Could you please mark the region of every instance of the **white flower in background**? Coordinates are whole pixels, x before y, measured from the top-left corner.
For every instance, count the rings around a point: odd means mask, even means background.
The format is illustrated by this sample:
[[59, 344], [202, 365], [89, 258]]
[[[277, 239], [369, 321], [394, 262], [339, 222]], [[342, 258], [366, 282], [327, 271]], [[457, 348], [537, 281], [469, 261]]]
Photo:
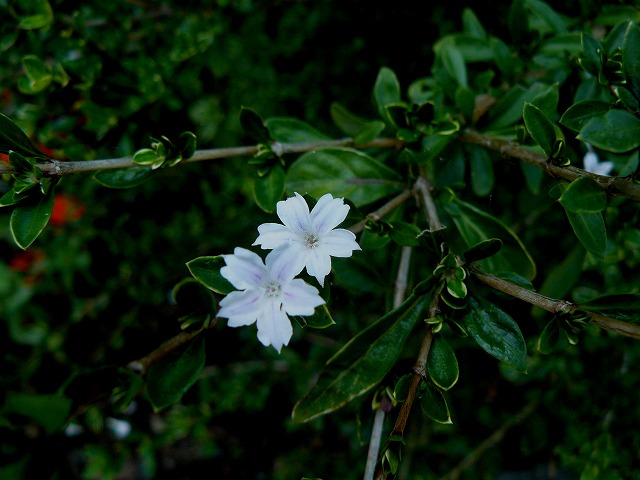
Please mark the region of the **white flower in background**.
[[340, 257], [350, 257], [354, 250], [360, 250], [353, 233], [345, 229], [335, 229], [346, 217], [350, 207], [340, 198], [333, 198], [331, 194], [323, 195], [311, 211], [303, 197], [297, 193], [292, 197], [277, 203], [277, 214], [284, 225], [273, 223], [263, 224], [258, 227], [259, 235], [253, 245], [261, 245], [263, 249], [284, 249], [290, 262], [299, 268], [298, 273], [306, 267], [308, 274], [316, 278], [320, 285], [324, 287], [324, 280], [331, 270], [331, 256]]
[[600, 162], [598, 156], [590, 145], [586, 144], [588, 150], [583, 159], [584, 169], [589, 172], [600, 175], [604, 175], [606, 176], [610, 174], [612, 170], [614, 165], [612, 161], [608, 161]]
[[313, 315], [315, 307], [325, 303], [317, 289], [300, 279], [293, 279], [301, 271], [288, 259], [285, 251], [277, 250], [269, 253], [265, 262], [255, 253], [243, 248], [236, 247], [233, 255], [223, 255], [226, 265], [220, 269], [220, 274], [239, 290], [229, 293], [220, 303], [221, 308], [218, 312], [218, 317], [228, 318], [228, 326], [235, 327], [247, 325], [257, 322], [258, 339], [265, 346], [272, 345], [279, 353], [283, 345], [287, 345], [293, 333], [291, 322], [288, 315]]

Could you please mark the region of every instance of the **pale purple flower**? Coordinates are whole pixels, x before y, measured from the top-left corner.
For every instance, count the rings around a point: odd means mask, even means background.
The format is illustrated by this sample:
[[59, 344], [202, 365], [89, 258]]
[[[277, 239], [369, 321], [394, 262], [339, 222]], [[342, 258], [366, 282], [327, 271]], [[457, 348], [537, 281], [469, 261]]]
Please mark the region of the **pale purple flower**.
[[220, 303], [221, 308], [218, 312], [218, 317], [228, 318], [228, 326], [235, 327], [247, 325], [257, 322], [258, 339], [265, 346], [272, 345], [279, 353], [283, 345], [287, 345], [293, 333], [291, 322], [288, 315], [313, 315], [315, 307], [325, 303], [316, 288], [295, 277], [300, 271], [287, 257], [286, 252], [279, 250], [270, 252], [267, 256], [265, 262], [255, 253], [243, 248], [236, 247], [233, 255], [223, 255], [226, 265], [220, 269], [221, 275], [240, 291], [232, 291]]
[[305, 267], [308, 274], [316, 278], [320, 285], [324, 287], [324, 280], [331, 270], [331, 257], [350, 257], [354, 250], [360, 250], [353, 233], [345, 229], [335, 229], [345, 219], [350, 207], [340, 198], [333, 198], [331, 194], [322, 195], [310, 213], [307, 203], [301, 195], [295, 192], [295, 196], [277, 203], [277, 215], [284, 224], [266, 223], [258, 227], [259, 235], [253, 245], [260, 245], [264, 249], [284, 249], [290, 262], [299, 268], [298, 273]]
[[612, 161], [606, 161], [600, 162], [598, 156], [590, 145], [586, 143], [588, 150], [583, 159], [584, 169], [585, 170], [591, 173], [608, 176], [611, 172], [614, 165]]

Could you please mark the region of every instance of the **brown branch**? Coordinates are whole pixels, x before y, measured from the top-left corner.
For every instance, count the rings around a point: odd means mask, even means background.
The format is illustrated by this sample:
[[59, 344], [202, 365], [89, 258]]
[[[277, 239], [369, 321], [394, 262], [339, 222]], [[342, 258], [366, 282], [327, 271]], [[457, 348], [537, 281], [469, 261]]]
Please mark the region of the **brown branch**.
[[[45, 176], [60, 176], [71, 173], [94, 171], [111, 169], [128, 168], [139, 166], [133, 162], [133, 157], [123, 157], [121, 158], [105, 159], [89, 161], [79, 161], [63, 162], [55, 160], [35, 165], [42, 171]], [[342, 139], [312, 142], [290, 143], [282, 143], [276, 142], [272, 144], [272, 150], [278, 155], [293, 153], [300, 153], [323, 148], [346, 146], [362, 149], [367, 148], [400, 148], [405, 142], [392, 138], [379, 138], [365, 144], [356, 145], [351, 137]], [[243, 156], [250, 156], [258, 153], [258, 146], [241, 146], [224, 148], [200, 150], [196, 151], [193, 156], [180, 162], [181, 164]], [[13, 173], [13, 167], [9, 164], [0, 164], [0, 174]]]
[[483, 272], [473, 265], [468, 270], [479, 280], [489, 286], [502, 292], [550, 312], [556, 314], [571, 314], [579, 311], [588, 315], [591, 319], [591, 323], [603, 329], [636, 339], [640, 339], [640, 326], [622, 321], [595, 313], [582, 310], [573, 303], [544, 296], [503, 279]]
[[505, 156], [518, 159], [542, 169], [555, 177], [571, 181], [581, 177], [588, 177], [595, 181], [599, 186], [614, 195], [624, 195], [633, 201], [640, 201], [640, 185], [634, 182], [631, 178], [623, 177], [612, 177], [595, 174], [573, 166], [562, 167], [554, 165], [543, 155], [513, 142], [472, 131], [467, 131], [459, 138], [462, 142], [479, 145], [498, 152]]
[[407, 200], [412, 196], [412, 191], [407, 189], [373, 212], [368, 214], [366, 218], [348, 228], [352, 233], [358, 233], [362, 231], [369, 220], [377, 221], [384, 217]]

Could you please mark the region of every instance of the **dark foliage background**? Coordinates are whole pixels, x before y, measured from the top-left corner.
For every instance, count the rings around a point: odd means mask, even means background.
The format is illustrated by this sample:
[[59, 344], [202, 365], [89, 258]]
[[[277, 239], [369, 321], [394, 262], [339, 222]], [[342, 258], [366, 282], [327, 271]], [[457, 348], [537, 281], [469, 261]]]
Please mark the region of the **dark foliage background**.
[[[296, 331], [291, 344], [281, 355], [258, 344], [253, 329], [229, 329], [221, 324], [207, 334], [207, 364], [201, 379], [178, 404], [157, 414], [141, 394], [125, 412], [117, 412], [108, 401], [90, 396], [114, 380], [108, 366], [125, 366], [180, 331], [171, 294], [174, 284], [189, 275], [184, 263], [196, 257], [230, 252], [234, 246], [252, 244], [258, 224], [274, 219], [254, 206], [246, 159], [237, 158], [164, 169], [153, 181], [131, 190], [108, 190], [81, 173], [61, 180], [60, 223], [51, 225], [27, 253], [14, 246], [6, 221], [0, 222], [0, 391], [47, 394], [63, 390], [72, 376], [88, 372], [67, 390], [79, 408], [66, 431], [50, 434], [21, 416], [3, 416], [0, 422], [0, 477], [77, 479], [198, 479], [202, 478], [283, 479], [310, 477], [350, 479], [362, 477], [371, 418], [369, 401], [301, 426], [290, 423], [291, 407], [307, 390], [321, 364], [354, 333], [385, 310], [394, 279], [373, 277], [357, 284], [338, 283], [331, 303], [338, 307], [337, 325], [326, 331]], [[506, 19], [510, 1], [498, 0], [485, 9], [465, 2], [267, 1], [142, 1], [91, 2], [51, 1], [54, 18], [49, 28], [19, 29], [19, 19], [42, 7], [43, 1], [0, 1], [0, 109], [58, 158], [77, 160], [126, 156], [147, 145], [151, 136], [173, 136], [187, 129], [196, 133], [201, 147], [211, 148], [249, 143], [238, 125], [240, 106], [248, 106], [263, 115], [300, 117], [328, 134], [339, 135], [329, 117], [329, 105], [334, 99], [365, 116], [374, 113], [370, 91], [380, 66], [392, 67], [403, 86], [429, 73], [433, 59], [432, 44], [444, 34], [459, 30], [462, 9], [470, 5], [488, 30], [508, 41]], [[533, 398], [539, 406], [527, 420], [509, 432], [499, 447], [487, 452], [467, 478], [496, 478], [498, 472], [554, 469], [569, 478], [638, 478], [639, 424], [637, 397], [639, 350], [631, 340], [596, 334], [586, 336], [578, 348], [567, 348], [558, 355], [537, 358], [538, 366], [525, 378], [502, 366], [462, 338], [454, 345], [461, 365], [460, 383], [451, 394], [454, 426], [435, 425], [416, 414], [409, 431], [405, 478], [439, 478]], [[547, 197], [530, 198], [499, 186], [513, 180], [513, 165], [498, 172], [496, 194], [482, 204], [496, 210], [514, 205], [513, 221], [540, 206], [535, 220], [520, 231], [538, 264], [540, 279], [567, 256], [576, 240], [557, 237], [553, 223], [564, 221], [559, 213], [543, 212]], [[52, 66], [61, 65], [69, 78], [56, 80], [37, 93], [20, 87], [23, 56], [36, 55]], [[626, 267], [590, 272], [582, 288], [616, 284], [631, 285], [636, 257]], [[514, 301], [508, 308], [529, 340], [539, 333], [545, 321]], [[591, 18], [602, 8], [598, 1], [566, 1], [552, 5], [570, 18]], [[372, 253], [365, 259], [381, 265], [397, 260], [397, 253]], [[613, 475], [578, 477], [592, 465]], [[130, 430], [126, 435], [115, 427], [114, 418]]]

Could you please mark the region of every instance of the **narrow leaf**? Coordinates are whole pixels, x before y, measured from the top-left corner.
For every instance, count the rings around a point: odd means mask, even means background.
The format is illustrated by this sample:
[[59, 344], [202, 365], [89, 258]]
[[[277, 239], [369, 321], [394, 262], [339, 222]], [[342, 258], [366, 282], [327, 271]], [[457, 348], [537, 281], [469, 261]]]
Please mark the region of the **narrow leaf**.
[[122, 189], [131, 188], [142, 184], [152, 175], [152, 171], [151, 167], [143, 166], [137, 166], [123, 169], [102, 170], [97, 172], [93, 177], [97, 182], [106, 187], [118, 189]]
[[400, 85], [395, 73], [390, 68], [382, 67], [379, 72], [374, 85], [374, 98], [380, 116], [384, 119], [386, 118], [386, 105], [400, 102], [401, 98]]
[[485, 302], [481, 303], [471, 296], [468, 300], [469, 307], [464, 317], [464, 324], [469, 335], [488, 353], [496, 358], [509, 364], [521, 372], [526, 372], [526, 343], [516, 322], [507, 314], [492, 303]]
[[605, 224], [601, 213], [576, 213], [569, 210], [565, 210], [567, 216], [576, 236], [582, 245], [590, 252], [598, 257], [603, 258], [605, 254], [607, 246], [607, 240]]
[[225, 295], [235, 290], [232, 284], [220, 274], [220, 269], [226, 265], [222, 256], [201, 256], [186, 263], [187, 267], [194, 278], [195, 278], [207, 287], [217, 293]]
[[459, 376], [459, 369], [457, 359], [453, 350], [443, 336], [439, 334], [434, 336], [428, 358], [427, 367], [427, 371], [431, 379], [437, 386], [446, 391], [453, 387], [457, 381]]
[[34, 157], [51, 158], [36, 147], [22, 130], [8, 117], [0, 113], [0, 153], [8, 154], [12, 150], [28, 157]]
[[32, 244], [44, 229], [49, 221], [53, 209], [54, 199], [53, 191], [46, 195], [39, 195], [38, 201], [18, 205], [14, 209], [10, 218], [10, 229], [15, 242], [19, 247], [25, 250]]
[[407, 338], [415, 325], [422, 317], [422, 313], [431, 300], [431, 295], [411, 295], [404, 303], [375, 322], [354, 337], [328, 361], [320, 375], [317, 383], [307, 395], [297, 403], [293, 411], [293, 421], [298, 422], [305, 422], [340, 408], [349, 402], [374, 388], [386, 375], [398, 359]]
[[534, 105], [530, 103], [525, 103], [523, 110], [523, 116], [526, 127], [534, 140], [542, 149], [549, 159], [553, 152], [553, 148], [556, 138], [556, 133], [553, 124], [544, 112]]

